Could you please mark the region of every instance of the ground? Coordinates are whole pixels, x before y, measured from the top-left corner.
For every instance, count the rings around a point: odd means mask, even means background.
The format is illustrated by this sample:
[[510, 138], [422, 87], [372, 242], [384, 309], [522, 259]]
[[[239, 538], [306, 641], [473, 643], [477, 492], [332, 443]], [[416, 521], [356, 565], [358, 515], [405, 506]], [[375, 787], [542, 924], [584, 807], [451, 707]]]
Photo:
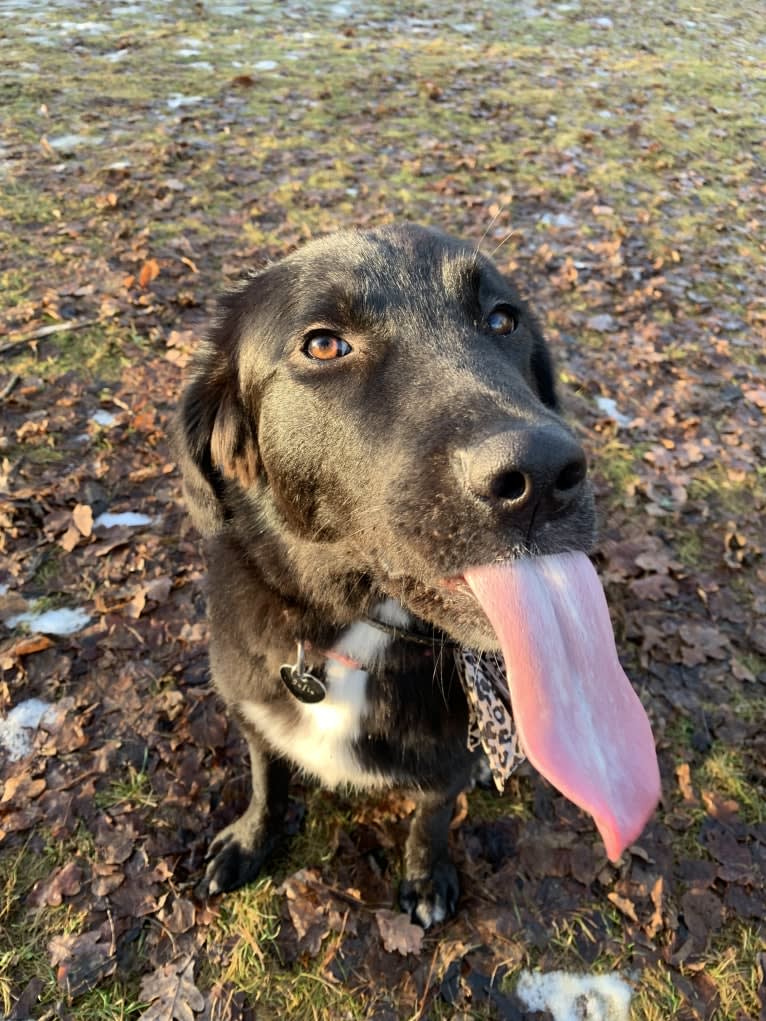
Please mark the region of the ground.
[[[763, 973], [766, 654], [766, 356], [763, 24], [753, 3], [496, 0], [484, 13], [458, 3], [177, 3], [6, 3], [0, 45], [0, 242], [2, 447], [0, 451], [0, 715], [34, 697], [52, 705], [26, 755], [0, 762], [0, 1016], [79, 1021], [257, 1019], [529, 1018], [515, 992], [523, 969], [619, 972], [634, 986], [632, 1019], [755, 1019]], [[501, 796], [470, 794], [452, 833], [465, 889], [459, 918], [422, 937], [391, 912], [409, 805], [405, 797], [352, 797], [297, 785], [290, 846], [254, 887], [207, 903], [194, 895], [207, 843], [245, 804], [248, 775], [241, 742], [208, 684], [200, 543], [185, 518], [166, 432], [190, 353], [212, 315], [215, 293], [247, 271], [336, 226], [379, 224], [404, 218], [437, 225], [479, 244], [532, 295], [557, 356], [569, 414], [588, 450], [598, 491], [601, 527], [595, 558], [609, 601], [621, 656], [649, 712], [658, 744], [664, 791], [661, 811], [617, 865], [609, 864], [590, 822], [526, 768]], [[48, 635], [17, 615], [69, 608], [88, 615], [70, 635]], [[108, 528], [96, 522], [103, 512], [145, 515]]]

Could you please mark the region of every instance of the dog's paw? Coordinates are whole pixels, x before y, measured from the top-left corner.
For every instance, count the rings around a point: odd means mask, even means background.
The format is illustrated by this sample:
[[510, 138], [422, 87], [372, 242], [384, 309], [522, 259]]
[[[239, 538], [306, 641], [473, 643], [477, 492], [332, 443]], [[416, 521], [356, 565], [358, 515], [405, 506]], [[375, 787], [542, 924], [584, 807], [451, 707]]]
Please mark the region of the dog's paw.
[[457, 870], [451, 862], [443, 862], [436, 865], [429, 876], [413, 879], [404, 879], [399, 886], [399, 902], [401, 910], [409, 914], [412, 921], [427, 929], [455, 915], [460, 890]]
[[232, 891], [251, 882], [256, 878], [272, 852], [276, 843], [275, 838], [267, 838], [258, 842], [248, 839], [239, 824], [241, 820], [224, 829], [213, 841], [208, 851], [205, 875], [196, 891], [203, 897]]

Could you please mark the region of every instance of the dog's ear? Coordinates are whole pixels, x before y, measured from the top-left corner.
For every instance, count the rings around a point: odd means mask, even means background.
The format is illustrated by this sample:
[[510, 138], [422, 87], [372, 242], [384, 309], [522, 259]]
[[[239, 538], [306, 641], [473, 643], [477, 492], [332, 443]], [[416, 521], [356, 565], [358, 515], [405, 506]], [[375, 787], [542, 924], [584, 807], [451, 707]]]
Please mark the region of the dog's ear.
[[235, 481], [245, 489], [255, 482], [258, 472], [258, 449], [253, 420], [240, 395], [235, 367], [226, 353], [213, 344], [198, 361], [195, 375], [184, 391], [175, 428], [174, 444], [183, 476], [184, 492], [189, 512], [197, 528], [204, 534], [213, 534], [221, 528], [226, 519], [225, 496], [228, 482]]

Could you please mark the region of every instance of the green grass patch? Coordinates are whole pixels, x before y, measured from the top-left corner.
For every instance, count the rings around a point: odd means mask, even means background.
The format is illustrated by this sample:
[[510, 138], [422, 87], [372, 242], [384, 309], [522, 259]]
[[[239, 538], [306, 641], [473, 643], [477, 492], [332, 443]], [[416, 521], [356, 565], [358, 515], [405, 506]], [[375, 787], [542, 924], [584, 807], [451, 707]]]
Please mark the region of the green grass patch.
[[766, 788], [763, 783], [757, 784], [754, 776], [749, 772], [739, 751], [718, 742], [706, 756], [704, 761], [697, 773], [697, 780], [702, 789], [708, 788], [725, 798], [734, 800], [738, 803], [743, 820], [755, 824], [762, 823], [766, 818]]
[[106, 810], [119, 806], [124, 806], [150, 808], [156, 808], [159, 803], [158, 797], [154, 792], [149, 774], [143, 770], [138, 770], [133, 766], [129, 764], [127, 776], [111, 781], [106, 789], [96, 793], [94, 800], [99, 807]]

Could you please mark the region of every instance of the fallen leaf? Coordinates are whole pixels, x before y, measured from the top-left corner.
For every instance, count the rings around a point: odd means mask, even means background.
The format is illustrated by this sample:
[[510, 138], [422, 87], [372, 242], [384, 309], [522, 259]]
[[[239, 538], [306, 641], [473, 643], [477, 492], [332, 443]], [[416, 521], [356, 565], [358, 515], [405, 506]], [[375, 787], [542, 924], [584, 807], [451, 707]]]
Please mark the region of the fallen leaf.
[[67, 530], [62, 537], [58, 540], [58, 544], [67, 552], [71, 552], [77, 545], [81, 537], [81, 532], [72, 524]]
[[375, 917], [384, 947], [388, 952], [397, 952], [404, 956], [408, 954], [418, 955], [421, 951], [424, 931], [420, 926], [413, 924], [405, 913], [393, 911], [386, 909], [380, 909], [375, 912]]
[[142, 978], [140, 988], [140, 998], [151, 1004], [140, 1016], [138, 1021], [194, 1021], [194, 1014], [202, 1011], [205, 1005], [204, 998], [193, 982], [194, 962], [190, 956], [175, 962], [170, 962], [156, 969], [150, 974]]
[[49, 942], [50, 964], [56, 968], [56, 979], [59, 986], [71, 996], [76, 996], [93, 988], [116, 970], [117, 962], [113, 946], [108, 942], [102, 942], [102, 934], [100, 930], [92, 930], [78, 935], [56, 936]]
[[729, 640], [719, 630], [711, 626], [690, 624], [684, 624], [678, 630], [683, 643], [682, 654], [683, 663], [688, 666], [700, 665], [708, 659], [722, 660], [727, 657], [729, 646]]
[[138, 281], [141, 288], [146, 289], [151, 282], [159, 275], [160, 269], [158, 262], [154, 259], [149, 259], [143, 264], [139, 273]]
[[635, 910], [635, 906], [630, 900], [614, 891], [612, 891], [607, 894], [609, 900], [627, 917], [634, 922], [638, 922], [638, 918]]
[[41, 778], [33, 779], [26, 772], [9, 777], [5, 782], [0, 803], [14, 801], [25, 804], [39, 796], [46, 787], [46, 781]]
[[81, 889], [82, 869], [74, 862], [70, 862], [55, 871], [48, 879], [37, 882], [28, 896], [27, 903], [32, 907], [51, 906], [57, 906], [61, 904], [64, 897], [76, 895]]
[[75, 525], [81, 535], [87, 538], [92, 534], [93, 522], [93, 516], [91, 507], [86, 504], [77, 504], [72, 513], [72, 517]]
[[677, 767], [675, 771], [679, 789], [685, 802], [697, 804], [698, 800], [695, 795], [692, 787], [690, 767], [688, 763], [682, 763]]
[[52, 647], [54, 643], [48, 636], [40, 634], [22, 638], [15, 642], [9, 651], [13, 655], [20, 656], [29, 655], [46, 649]]
[[188, 931], [195, 923], [196, 910], [194, 905], [189, 899], [177, 897], [174, 901], [171, 909], [163, 911], [160, 917], [162, 922], [171, 933], [180, 934]]

